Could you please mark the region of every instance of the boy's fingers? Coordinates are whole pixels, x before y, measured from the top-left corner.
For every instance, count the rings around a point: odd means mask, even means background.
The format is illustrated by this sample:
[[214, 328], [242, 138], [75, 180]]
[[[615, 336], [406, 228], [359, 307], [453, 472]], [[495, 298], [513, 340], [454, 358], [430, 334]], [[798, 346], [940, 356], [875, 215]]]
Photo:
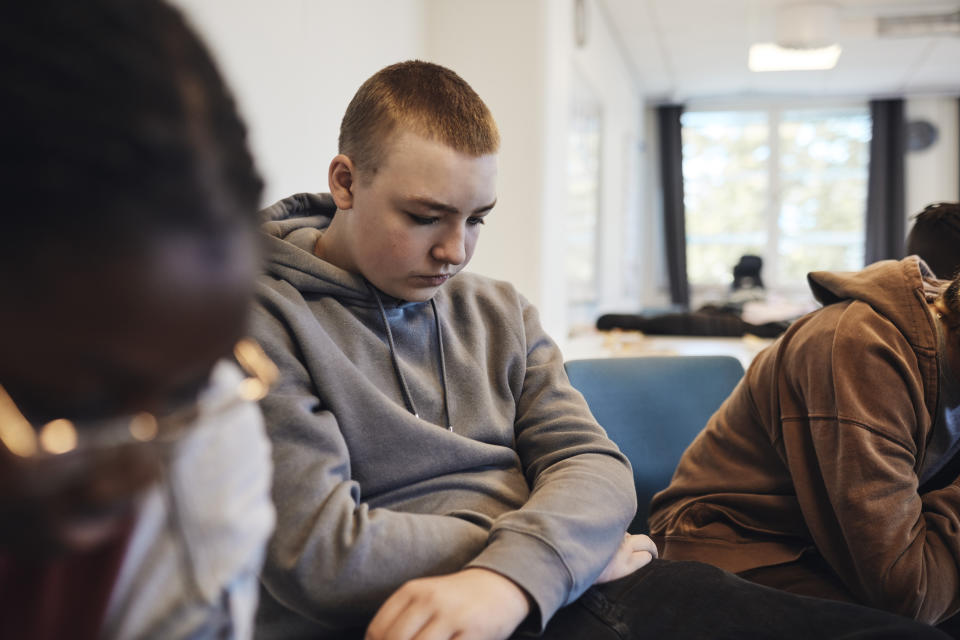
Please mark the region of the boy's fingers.
[[644, 551], [649, 552], [653, 558], [658, 557], [658, 551], [656, 546], [652, 539], [645, 535], [641, 534], [636, 534], [629, 537], [629, 543], [631, 550], [635, 552]]
[[409, 603], [405, 593], [395, 592], [380, 608], [376, 613], [369, 626], [365, 636], [365, 640], [380, 640], [387, 637], [387, 633], [392, 629], [399, 616], [403, 614]]
[[633, 554], [634, 566], [634, 571], [645, 566], [651, 562], [654, 557], [649, 551], [644, 550], [642, 551], [638, 551]]

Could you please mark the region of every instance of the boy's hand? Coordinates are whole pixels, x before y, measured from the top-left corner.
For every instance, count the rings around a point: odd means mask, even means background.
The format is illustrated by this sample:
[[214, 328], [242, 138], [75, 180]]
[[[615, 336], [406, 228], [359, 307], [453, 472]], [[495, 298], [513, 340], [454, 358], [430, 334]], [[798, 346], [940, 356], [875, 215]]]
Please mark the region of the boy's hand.
[[648, 536], [640, 534], [634, 535], [626, 533], [620, 546], [614, 554], [601, 574], [596, 580], [594, 584], [600, 584], [616, 580], [626, 576], [649, 563], [654, 558], [658, 557], [658, 551], [656, 545]]
[[495, 572], [480, 568], [469, 568], [453, 574], [412, 580], [406, 583], [390, 596], [375, 615], [366, 632], [365, 640], [448, 640], [455, 637], [459, 640], [502, 640], [509, 637], [530, 611], [530, 603], [525, 592], [510, 580]]

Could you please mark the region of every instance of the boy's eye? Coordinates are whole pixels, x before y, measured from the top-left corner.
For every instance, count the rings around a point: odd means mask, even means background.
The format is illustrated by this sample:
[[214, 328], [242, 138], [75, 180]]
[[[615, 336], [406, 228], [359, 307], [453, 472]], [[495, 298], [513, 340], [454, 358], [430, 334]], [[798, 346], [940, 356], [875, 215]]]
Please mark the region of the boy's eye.
[[435, 224], [440, 219], [436, 217], [426, 216], [422, 216], [411, 213], [406, 214], [417, 224], [422, 225], [426, 225]]
[[482, 217], [471, 217], [467, 220], [468, 224], [473, 226], [486, 224]]

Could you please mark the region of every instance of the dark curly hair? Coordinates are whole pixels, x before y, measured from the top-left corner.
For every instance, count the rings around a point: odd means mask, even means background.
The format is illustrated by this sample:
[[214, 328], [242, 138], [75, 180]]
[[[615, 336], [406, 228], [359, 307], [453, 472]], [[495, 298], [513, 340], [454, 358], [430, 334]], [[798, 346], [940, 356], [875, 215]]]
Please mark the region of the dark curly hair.
[[960, 203], [941, 202], [929, 205], [914, 217], [914, 224], [908, 235], [906, 244], [907, 254], [920, 256], [939, 278], [950, 279], [960, 271]]
[[938, 308], [948, 316], [951, 320], [950, 324], [955, 325], [960, 323], [960, 273], [953, 280], [942, 289], [936, 304]]
[[23, 262], [39, 264], [48, 256], [81, 244], [96, 256], [131, 249], [159, 232], [229, 229], [240, 218], [252, 226], [263, 186], [247, 147], [246, 128], [209, 53], [178, 11], [160, 0], [32, 0], [6, 4], [0, 24], [0, 170], [3, 189], [0, 265], [23, 267]]

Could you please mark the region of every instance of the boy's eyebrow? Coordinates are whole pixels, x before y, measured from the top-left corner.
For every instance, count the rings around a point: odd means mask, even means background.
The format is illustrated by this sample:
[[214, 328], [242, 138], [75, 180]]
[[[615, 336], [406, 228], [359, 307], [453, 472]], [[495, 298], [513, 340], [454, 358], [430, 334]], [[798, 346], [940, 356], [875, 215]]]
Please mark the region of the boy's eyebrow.
[[[407, 200], [431, 209], [453, 214], [458, 214], [461, 212], [456, 207], [433, 199], [428, 197], [414, 196], [409, 196]], [[497, 201], [495, 199], [489, 204], [475, 209], [471, 214], [478, 214], [487, 212], [493, 209]]]

